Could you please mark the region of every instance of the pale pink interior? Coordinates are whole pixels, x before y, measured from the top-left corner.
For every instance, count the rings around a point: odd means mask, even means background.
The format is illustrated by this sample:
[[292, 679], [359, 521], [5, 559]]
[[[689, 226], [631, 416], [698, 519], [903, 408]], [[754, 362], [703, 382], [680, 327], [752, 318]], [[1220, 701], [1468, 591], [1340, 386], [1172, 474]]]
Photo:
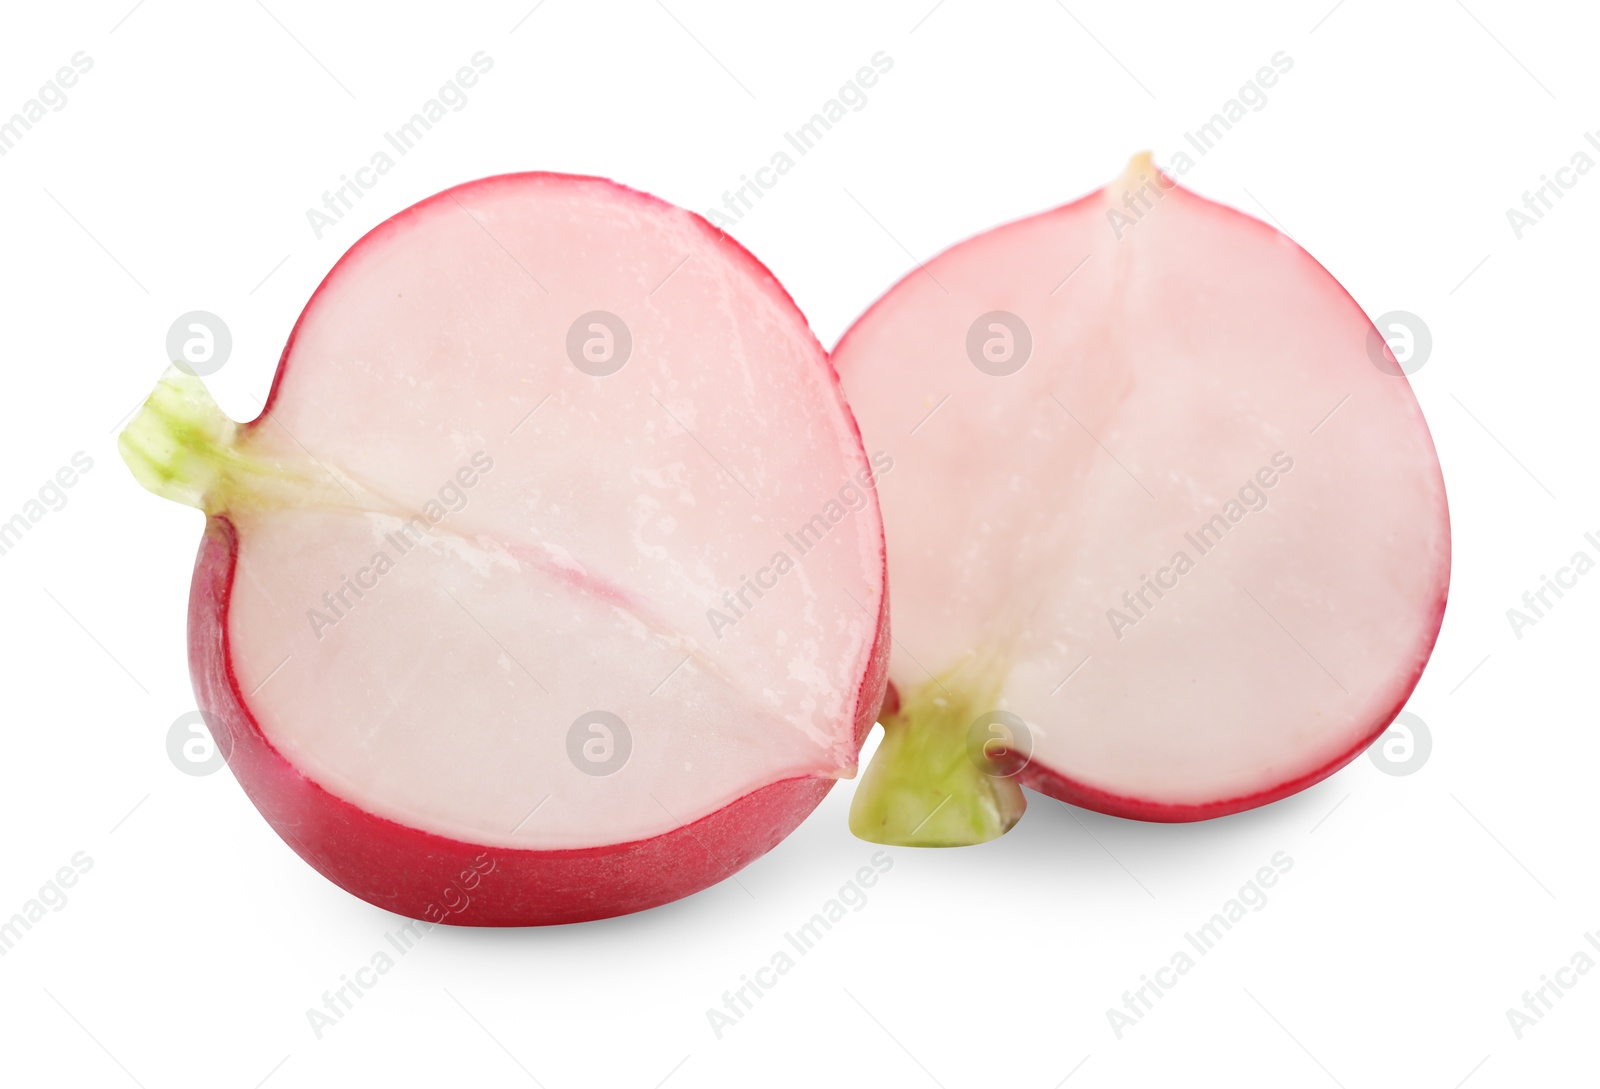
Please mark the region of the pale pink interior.
[[[923, 684], [976, 650], [997, 653], [1008, 666], [1001, 704], [1029, 722], [1040, 764], [1100, 790], [1180, 806], [1247, 796], [1317, 770], [1366, 739], [1409, 689], [1433, 642], [1448, 578], [1448, 529], [1441, 473], [1421, 412], [1405, 379], [1380, 372], [1368, 356], [1368, 319], [1322, 267], [1274, 230], [1180, 190], [1168, 193], [1117, 238], [1105, 194], [985, 234], [950, 250], [904, 280], [850, 331], [834, 358], [868, 444], [891, 450], [897, 467], [882, 487], [897, 643], [890, 676], [901, 688]], [[1034, 353], [1020, 372], [1001, 378], [982, 373], [967, 356], [967, 331], [977, 316], [996, 309], [1018, 314], [1032, 330]], [[1244, 514], [1206, 555], [1184, 537], [1218, 513], [1280, 452], [1294, 463], [1265, 494], [1265, 509]], [[1139, 619], [1122, 599], [1182, 551], [1195, 565], [1159, 598], [1147, 590]], [[1115, 635], [1109, 609], [1137, 620]]]
[[[826, 361], [798, 313], [759, 266], [688, 214], [601, 181], [529, 175], [478, 182], [426, 203], [366, 238], [333, 274], [304, 313], [269, 416], [248, 433], [251, 452], [319, 464], [346, 483], [359, 509], [236, 510], [240, 555], [229, 628], [240, 685], [267, 738], [314, 781], [373, 812], [422, 829], [478, 842], [540, 848], [584, 847], [648, 837], [690, 822], [763, 785], [796, 775], [853, 773], [852, 717], [881, 602], [882, 530], [872, 503], [828, 505], [867, 468]], [[567, 330], [578, 315], [601, 309], [621, 316], [634, 338], [629, 362], [606, 378], [582, 373], [566, 356]], [[632, 738], [632, 757], [614, 775], [588, 775], [568, 757], [568, 727], [597, 709], [621, 717]], [[493, 460], [419, 545], [402, 555], [392, 535], [477, 455]], [[719, 636], [706, 615], [781, 551], [798, 562]], [[330, 627], [310, 615], [382, 550], [392, 563]], [[828, 530], [804, 556], [784, 537], [820, 514]]]

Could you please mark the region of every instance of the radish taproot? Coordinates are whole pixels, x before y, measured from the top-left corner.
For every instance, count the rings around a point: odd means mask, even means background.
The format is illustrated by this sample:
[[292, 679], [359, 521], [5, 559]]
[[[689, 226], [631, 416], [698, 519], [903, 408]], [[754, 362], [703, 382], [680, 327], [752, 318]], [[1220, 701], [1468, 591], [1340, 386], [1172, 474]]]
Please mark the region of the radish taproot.
[[868, 445], [892, 454], [897, 468], [881, 487], [896, 630], [885, 738], [853, 797], [851, 827], [861, 838], [893, 844], [954, 845], [993, 839], [1014, 825], [1025, 805], [1020, 783], [1088, 809], [1151, 821], [1193, 821], [1284, 798], [1332, 773], [1379, 737], [1413, 691], [1441, 625], [1449, 577], [1450, 537], [1444, 484], [1430, 435], [1406, 377], [1362, 310], [1320, 264], [1273, 227], [1184, 190], [1140, 155], [1117, 182], [1074, 203], [977, 235], [925, 263], [885, 294], [844, 336], [832, 356]]
[[336, 884], [379, 907], [430, 921], [480, 925], [550, 924], [611, 916], [664, 903], [720, 881], [773, 847], [815, 807], [837, 777], [849, 777], [884, 693], [888, 638], [884, 546], [874, 487], [888, 460], [868, 458], [826, 356], [788, 295], [756, 259], [692, 213], [602, 179], [520, 173], [459, 185], [399, 213], [360, 239], [324, 279], [294, 326], [263, 412], [248, 424], [227, 420], [196, 377], [175, 365], [121, 438], [121, 451], [142, 484], [208, 515], [189, 597], [190, 667], [200, 706], [244, 790], [293, 850]]

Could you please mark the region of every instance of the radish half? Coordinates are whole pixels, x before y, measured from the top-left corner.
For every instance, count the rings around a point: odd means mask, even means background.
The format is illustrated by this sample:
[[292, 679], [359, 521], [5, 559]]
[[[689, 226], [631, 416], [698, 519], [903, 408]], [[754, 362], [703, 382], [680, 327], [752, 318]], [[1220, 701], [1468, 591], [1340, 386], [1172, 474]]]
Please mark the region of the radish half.
[[262, 415], [243, 425], [226, 420], [196, 378], [174, 367], [120, 440], [122, 453], [142, 484], [208, 514], [190, 595], [190, 665], [200, 704], [237, 778], [268, 821], [305, 860], [337, 884], [371, 903], [418, 919], [476, 925], [547, 924], [618, 915], [679, 898], [727, 877], [780, 842], [854, 764], [884, 694], [888, 636], [884, 543], [874, 487], [888, 460], [869, 461], [828, 360], [796, 307], [764, 266], [696, 215], [601, 179], [522, 173], [467, 183], [412, 206], [360, 239], [325, 278], [295, 325]]
[[955, 845], [991, 839], [1012, 827], [1024, 808], [1020, 783], [1086, 808], [1150, 821], [1195, 821], [1269, 803], [1329, 776], [1378, 737], [1405, 703], [1430, 655], [1445, 609], [1451, 551], [1445, 490], [1429, 431], [1402, 370], [1361, 309], [1317, 261], [1269, 225], [1180, 189], [1141, 155], [1117, 182], [1072, 204], [998, 228], [953, 247], [903, 279], [850, 328], [832, 355], [869, 447], [888, 450], [897, 468], [881, 487], [897, 630], [883, 745], [857, 791], [850, 820], [859, 837], [892, 844]]

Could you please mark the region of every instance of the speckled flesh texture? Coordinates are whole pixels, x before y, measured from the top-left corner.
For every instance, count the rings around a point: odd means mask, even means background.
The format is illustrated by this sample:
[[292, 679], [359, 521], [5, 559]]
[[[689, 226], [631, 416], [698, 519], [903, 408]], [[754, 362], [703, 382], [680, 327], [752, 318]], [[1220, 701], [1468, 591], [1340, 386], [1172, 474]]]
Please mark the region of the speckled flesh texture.
[[[668, 902], [723, 880], [780, 842], [854, 766], [885, 692], [889, 640], [884, 545], [874, 490], [889, 463], [869, 461], [827, 358], [778, 282], [748, 253], [693, 214], [601, 179], [525, 173], [472, 182], [423, 201], [374, 229], [343, 257], [312, 297], [291, 335], [262, 417], [239, 427], [235, 448], [255, 464], [317, 482], [297, 504], [279, 479], [253, 493], [248, 480], [211, 503], [190, 597], [190, 661], [196, 689], [233, 772], [273, 828], [316, 870], [358, 897], [405, 916], [464, 925], [544, 925], [613, 916]], [[620, 369], [598, 376], [575, 365], [569, 330], [589, 336], [595, 311], [621, 318], [632, 344]], [[597, 771], [584, 762], [616, 753], [616, 736], [589, 751], [576, 723], [599, 710], [625, 723], [627, 758]]]
[[[1182, 189], [1140, 157], [1118, 182], [1071, 204], [983, 233], [935, 257], [890, 290], [844, 336], [832, 356], [869, 448], [884, 447], [897, 466], [881, 487], [897, 635], [889, 675], [903, 707], [909, 690], [968, 682], [1001, 692], [995, 706], [1024, 720], [1031, 759], [1017, 780], [1059, 799], [1111, 814], [1154, 821], [1196, 821], [1258, 806], [1309, 786], [1341, 767], [1382, 734], [1416, 686], [1442, 622], [1449, 580], [1450, 534], [1444, 484], [1430, 435], [1409, 383], [1361, 309], [1315, 259], [1274, 228]], [[990, 341], [1001, 357], [1032, 339], [1021, 367], [980, 354]]]

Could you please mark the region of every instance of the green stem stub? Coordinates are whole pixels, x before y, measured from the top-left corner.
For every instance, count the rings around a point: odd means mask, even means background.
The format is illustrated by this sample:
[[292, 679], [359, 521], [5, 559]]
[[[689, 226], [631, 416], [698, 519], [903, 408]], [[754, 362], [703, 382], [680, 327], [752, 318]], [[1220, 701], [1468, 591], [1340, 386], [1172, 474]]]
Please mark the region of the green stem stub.
[[243, 506], [282, 505], [323, 489], [295, 467], [247, 454], [241, 449], [239, 426], [224, 414], [199, 378], [172, 365], [118, 440], [119, 451], [137, 480], [151, 492], [210, 514]]
[[984, 670], [985, 679], [975, 682], [970, 672], [938, 678], [914, 690], [896, 713], [883, 718], [884, 738], [854, 797], [850, 814], [850, 830], [861, 839], [888, 845], [938, 847], [973, 845], [1000, 837], [1017, 823], [1026, 807], [1025, 798], [1014, 776], [1020, 765], [1017, 752], [1027, 748], [1025, 728], [1015, 716], [993, 711], [1000, 686], [993, 671]]

